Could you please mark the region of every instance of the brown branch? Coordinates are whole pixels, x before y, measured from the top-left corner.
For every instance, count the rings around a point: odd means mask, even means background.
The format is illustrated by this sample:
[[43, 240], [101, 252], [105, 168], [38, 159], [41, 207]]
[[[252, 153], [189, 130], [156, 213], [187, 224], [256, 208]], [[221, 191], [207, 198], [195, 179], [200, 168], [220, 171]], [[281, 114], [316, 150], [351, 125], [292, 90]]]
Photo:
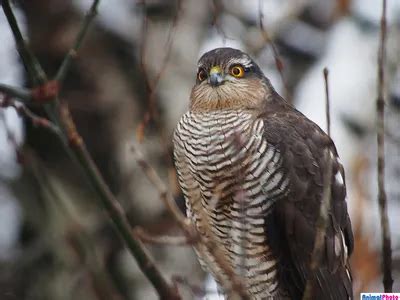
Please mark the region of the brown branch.
[[142, 271], [154, 286], [160, 296], [164, 299], [180, 299], [178, 292], [167, 282], [154, 262], [150, 255], [139, 240], [132, 234], [132, 229], [123, 209], [112, 193], [99, 172], [93, 160], [88, 152], [84, 143], [76, 128], [67, 106], [63, 105], [60, 112], [60, 120], [65, 129], [70, 148], [87, 176], [91, 185], [95, 190], [103, 206], [108, 213], [119, 234], [134, 257]]
[[159, 245], [182, 246], [188, 246], [193, 244], [194, 242], [187, 237], [185, 236], [166, 236], [164, 235], [160, 236], [156, 236], [152, 235], [144, 230], [143, 228], [137, 227], [135, 228], [134, 229], [134, 235], [140, 240], [145, 243], [147, 243]]
[[73, 47], [69, 50], [56, 74], [55, 79], [57, 81], [60, 83], [63, 81], [70, 66], [73, 58], [75, 58], [80, 47], [88, 30], [90, 25], [97, 14], [97, 10], [100, 0], [94, 0], [91, 6], [84, 19], [82, 26], [81, 26]]
[[147, 125], [151, 120], [156, 121], [158, 120], [158, 112], [156, 102], [156, 92], [160, 81], [168, 65], [172, 48], [173, 37], [175, 34], [181, 11], [182, 4], [182, 0], [177, 0], [177, 10], [172, 21], [172, 23], [169, 29], [166, 42], [163, 48], [166, 50], [158, 72], [153, 80], [151, 80], [146, 65], [146, 52], [149, 20], [146, 14], [146, 1], [142, 0], [141, 4], [143, 5], [143, 16], [141, 37], [140, 50], [140, 59], [139, 64], [144, 80], [146, 93], [148, 104], [148, 108], [143, 119], [136, 130], [138, 139], [141, 143], [144, 137], [144, 132]]
[[[31, 53], [27, 47], [23, 39], [18, 26], [10, 8], [8, 1], [4, 0], [2, 4], [17, 42], [19, 52], [30, 75], [39, 87], [34, 89], [37, 93], [36, 98], [41, 96], [44, 88], [44, 95], [47, 95], [46, 101], [49, 105], [45, 106], [48, 116], [55, 124], [61, 128], [61, 134], [66, 151], [78, 162], [98, 196], [101, 203], [107, 212], [115, 227], [144, 274], [150, 281], [157, 291], [160, 298], [177, 300], [181, 299], [176, 289], [168, 283], [141, 242], [133, 236], [132, 229], [122, 208], [112, 193], [99, 172], [84, 143], [75, 126], [74, 122], [66, 105], [58, 105], [59, 88], [56, 81], [48, 81], [37, 60]], [[77, 48], [82, 41], [89, 25], [93, 18], [92, 14], [88, 13], [73, 47]], [[60, 78], [62, 79], [72, 57], [70, 51], [64, 61], [60, 70]], [[32, 118], [35, 117], [29, 111], [23, 110], [26, 115]], [[99, 0], [93, 0], [92, 8], [97, 6]]]
[[263, 10], [262, 6], [263, 0], [259, 0], [259, 5], [258, 9], [259, 13], [259, 26], [263, 39], [263, 45], [268, 44], [270, 45], [273, 52], [276, 67], [280, 75], [282, 83], [284, 87], [285, 91], [285, 99], [289, 101], [291, 97], [290, 96], [288, 86], [285, 78], [283, 73], [284, 67], [284, 65], [277, 49], [274, 43], [270, 37], [264, 26], [263, 21], [264, 17]]
[[[324, 162], [327, 168], [323, 178], [323, 192], [322, 199], [319, 210], [319, 215], [316, 224], [316, 231], [313, 250], [310, 265], [310, 273], [314, 274], [320, 264], [325, 235], [328, 221], [328, 215], [331, 205], [331, 184], [333, 161], [332, 153], [328, 147], [325, 151]], [[326, 111], [327, 133], [330, 137], [331, 128], [330, 119], [330, 100], [329, 96], [328, 73], [328, 69], [324, 67], [323, 73], [325, 86], [326, 98], [325, 102], [326, 104]], [[302, 299], [305, 300], [309, 300], [313, 299], [313, 288], [315, 283], [312, 275], [307, 281]]]
[[326, 107], [326, 114], [327, 132], [328, 136], [331, 136], [331, 128], [330, 109], [330, 105], [329, 90], [328, 77], [329, 73], [328, 68], [325, 67], [323, 70], [324, 80], [325, 85]]
[[[186, 237], [194, 241], [194, 248], [200, 253], [202, 257], [207, 257], [207, 253], [211, 254], [213, 260], [206, 262], [211, 269], [214, 262], [221, 270], [214, 272], [225, 291], [239, 294], [242, 299], [250, 299], [240, 279], [235, 273], [214, 237], [212, 229], [208, 222], [201, 222], [201, 225], [207, 234], [206, 238], [199, 234], [198, 230], [193, 225], [188, 218], [186, 218], [178, 207], [172, 195], [168, 190], [166, 186], [156, 172], [144, 158], [141, 152], [134, 146], [132, 146], [132, 151], [134, 152], [137, 162], [149, 180], [155, 187], [159, 193], [160, 198], [164, 203], [171, 214], [184, 233]], [[199, 210], [200, 216], [199, 220], [207, 220], [208, 218], [203, 210]]]
[[382, 252], [383, 258], [382, 262], [383, 282], [385, 292], [392, 292], [393, 281], [392, 274], [392, 255], [390, 231], [389, 226], [387, 200], [385, 188], [385, 183], [384, 170], [385, 166], [384, 141], [385, 126], [384, 113], [384, 107], [385, 103], [384, 94], [385, 83], [384, 70], [386, 55], [386, 50], [385, 46], [386, 42], [386, 33], [387, 29], [386, 22], [386, 0], [382, 0], [382, 11], [380, 31], [380, 43], [378, 53], [378, 87], [376, 104], [377, 116], [377, 170], [378, 192], [378, 198], [380, 217], [382, 240]]
[[44, 83], [47, 79], [46, 75], [43, 70], [36, 58], [27, 46], [25, 41], [20, 30], [15, 17], [13, 13], [10, 5], [9, 0], [2, 0], [1, 4], [13, 34], [17, 47], [18, 52], [23, 62], [23, 64], [26, 70], [35, 84], [40, 84]]
[[223, 43], [225, 43], [227, 39], [230, 39], [225, 32], [220, 23], [220, 17], [224, 10], [224, 5], [221, 0], [212, 0], [212, 5], [213, 15], [212, 24], [215, 28], [217, 32], [217, 33], [221, 35], [223, 39]]
[[24, 88], [20, 88], [0, 83], [0, 92], [7, 96], [15, 98], [20, 102], [25, 103], [29, 103], [32, 97], [32, 95], [31, 91]]
[[181, 276], [175, 275], [174, 277], [173, 275], [172, 281], [177, 284], [179, 284], [188, 287], [194, 296], [203, 298], [204, 297], [208, 295], [215, 294], [218, 292], [214, 290], [206, 290], [205, 288], [201, 287], [198, 286], [191, 283], [185, 278]]
[[22, 117], [25, 117], [26, 119], [31, 121], [34, 127], [41, 127], [46, 129], [54, 133], [58, 136], [61, 136], [61, 132], [59, 128], [53, 123], [47, 119], [39, 116], [35, 114], [31, 111], [24, 105], [23, 104], [10, 99], [11, 98], [4, 97], [6, 98], [0, 98], [0, 106], [1, 108], [10, 107], [14, 108], [18, 115]]
[[[63, 231], [63, 235], [67, 241], [73, 248], [80, 259], [80, 264], [89, 274], [93, 283], [93, 288], [99, 299], [105, 300], [107, 299], [118, 300], [122, 300], [121, 296], [114, 286], [104, 269], [101, 258], [97, 252], [96, 245], [92, 235], [83, 224], [77, 213], [75, 205], [67, 196], [67, 192], [64, 187], [55, 185], [50, 176], [51, 176], [40, 160], [28, 150], [23, 152], [26, 159], [26, 165], [32, 173], [43, 196], [47, 200], [55, 203], [58, 210], [68, 219], [69, 223], [68, 227]], [[64, 247], [65, 243], [56, 241], [57, 246]]]

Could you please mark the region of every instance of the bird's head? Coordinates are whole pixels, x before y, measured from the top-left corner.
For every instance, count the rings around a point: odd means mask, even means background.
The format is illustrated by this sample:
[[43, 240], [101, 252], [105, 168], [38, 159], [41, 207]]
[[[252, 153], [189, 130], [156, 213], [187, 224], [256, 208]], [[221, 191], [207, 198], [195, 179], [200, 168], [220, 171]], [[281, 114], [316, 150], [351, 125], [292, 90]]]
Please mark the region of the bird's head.
[[239, 50], [230, 48], [218, 48], [205, 53], [199, 60], [198, 66], [196, 83], [192, 90], [191, 97], [191, 109], [197, 111], [208, 111], [226, 109], [252, 108], [257, 107], [262, 103], [270, 89], [269, 81], [265, 77], [258, 65], [253, 61], [249, 55]]

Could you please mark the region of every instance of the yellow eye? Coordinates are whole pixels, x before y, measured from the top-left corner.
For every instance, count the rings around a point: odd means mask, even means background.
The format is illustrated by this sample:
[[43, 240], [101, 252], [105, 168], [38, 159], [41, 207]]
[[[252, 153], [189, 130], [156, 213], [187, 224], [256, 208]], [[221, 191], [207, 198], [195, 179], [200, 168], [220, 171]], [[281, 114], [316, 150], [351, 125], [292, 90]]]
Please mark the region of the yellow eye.
[[197, 76], [197, 77], [200, 82], [204, 81], [207, 77], [207, 74], [205, 70], [201, 68], [202, 69], [199, 69]]
[[230, 70], [231, 75], [232, 75], [237, 78], [239, 78], [243, 77], [245, 72], [243, 67], [239, 65], [235, 65], [237, 66], [233, 66]]

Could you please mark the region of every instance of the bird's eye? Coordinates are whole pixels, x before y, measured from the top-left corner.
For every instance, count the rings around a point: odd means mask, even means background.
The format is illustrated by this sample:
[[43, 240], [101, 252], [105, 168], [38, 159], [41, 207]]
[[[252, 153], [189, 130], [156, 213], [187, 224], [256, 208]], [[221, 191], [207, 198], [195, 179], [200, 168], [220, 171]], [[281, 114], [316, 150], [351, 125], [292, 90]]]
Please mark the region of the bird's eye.
[[231, 75], [232, 75], [237, 78], [240, 78], [244, 76], [245, 71], [243, 67], [239, 65], [237, 65], [233, 66], [230, 70]]
[[199, 69], [197, 76], [197, 77], [200, 82], [204, 81], [207, 77], [207, 74], [205, 70], [201, 68], [202, 69]]

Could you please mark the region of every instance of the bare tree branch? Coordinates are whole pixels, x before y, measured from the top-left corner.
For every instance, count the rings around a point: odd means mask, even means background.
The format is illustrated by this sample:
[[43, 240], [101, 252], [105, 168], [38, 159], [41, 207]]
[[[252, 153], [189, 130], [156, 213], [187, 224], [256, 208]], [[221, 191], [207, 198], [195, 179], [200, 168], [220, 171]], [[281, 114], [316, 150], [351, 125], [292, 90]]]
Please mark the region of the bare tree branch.
[[259, 5], [258, 9], [259, 13], [259, 25], [260, 29], [263, 39], [263, 44], [269, 44], [271, 47], [275, 61], [275, 64], [278, 71], [280, 75], [282, 83], [284, 87], [285, 91], [285, 98], [289, 101], [291, 97], [290, 96], [288, 86], [285, 78], [283, 73], [284, 67], [283, 63], [281, 59], [278, 51], [276, 47], [265, 28], [263, 22], [264, 16], [262, 4], [264, 2], [261, 0], [258, 1]]
[[62, 134], [59, 128], [53, 123], [47, 119], [39, 116], [35, 114], [31, 111], [24, 105], [22, 103], [18, 103], [8, 98], [0, 98], [0, 107], [11, 107], [15, 109], [19, 116], [24, 117], [32, 122], [33, 126], [38, 127], [42, 127], [54, 133], [58, 136], [61, 136]]
[[208, 295], [216, 294], [218, 292], [214, 290], [206, 290], [205, 288], [197, 286], [191, 283], [185, 278], [181, 276], [175, 275], [172, 279], [176, 284], [180, 284], [189, 288], [193, 295], [197, 297], [202, 297], [202, 298]]
[[385, 103], [384, 94], [385, 83], [384, 70], [386, 55], [386, 33], [387, 29], [386, 22], [386, 0], [382, 0], [382, 10], [380, 34], [380, 43], [378, 53], [378, 87], [376, 104], [377, 116], [377, 163], [378, 197], [382, 238], [382, 252], [383, 258], [382, 262], [383, 278], [383, 283], [385, 292], [392, 292], [393, 279], [392, 276], [392, 255], [390, 231], [389, 226], [387, 200], [385, 188], [385, 179], [384, 175], [385, 163], [385, 154], [384, 137], [385, 131], [384, 108]]
[[93, 0], [91, 7], [87, 13], [79, 32], [74, 45], [68, 52], [63, 61], [55, 77], [55, 81], [61, 82], [63, 81], [70, 66], [73, 58], [76, 56], [79, 49], [88, 30], [90, 25], [95, 17], [97, 13], [97, 8], [99, 4], [100, 0]]
[[[62, 135], [65, 147], [67, 151], [79, 164], [88, 178], [91, 185], [97, 193], [101, 203], [107, 212], [112, 221], [117, 231], [126, 244], [129, 250], [136, 260], [142, 271], [156, 289], [159, 296], [163, 299], [177, 300], [181, 299], [176, 289], [168, 283], [141, 242], [132, 235], [132, 229], [122, 208], [108, 187], [97, 168], [76, 128], [67, 105], [58, 105], [59, 88], [59, 84], [57, 80], [47, 81], [47, 78], [35, 57], [31, 53], [24, 42], [17, 23], [7, 0], [2, 1], [3, 8], [11, 26], [18, 46], [18, 50], [22, 58], [28, 72], [38, 86], [33, 90], [33, 94], [39, 99], [42, 97], [47, 101], [41, 104], [49, 103], [51, 106], [46, 106], [46, 111], [52, 121], [62, 129]], [[78, 49], [94, 16], [99, 0], [94, 0], [92, 6], [90, 13], [86, 15], [84, 22], [73, 47], [72, 51], [69, 51], [60, 68], [58, 75], [59, 80], [63, 79], [73, 56], [74, 51]], [[32, 118], [32, 116], [26, 110], [25, 113]], [[13, 96], [17, 96], [15, 92]]]
[[161, 78], [167, 67], [170, 58], [172, 47], [173, 38], [177, 27], [182, 7], [182, 0], [176, 0], [177, 5], [176, 12], [173, 18], [172, 23], [169, 29], [166, 42], [164, 46], [165, 53], [159, 69], [153, 80], [151, 79], [146, 66], [146, 53], [148, 30], [148, 25], [149, 21], [145, 11], [146, 5], [146, 0], [142, 0], [141, 4], [143, 7], [143, 14], [141, 38], [140, 49], [140, 66], [144, 80], [148, 104], [148, 108], [141, 123], [138, 126], [136, 135], [139, 142], [143, 141], [145, 128], [151, 120], [156, 121], [157, 127], [161, 130], [160, 126], [157, 122], [159, 118], [156, 102], [156, 96], [157, 88]]
[[161, 245], [183, 246], [187, 246], [193, 244], [194, 242], [187, 237], [185, 236], [166, 236], [164, 235], [160, 236], [156, 236], [152, 235], [147, 232], [142, 228], [138, 227], [134, 228], [134, 235], [143, 242], [152, 244]]
[[329, 89], [328, 78], [329, 72], [327, 67], [326, 66], [323, 70], [324, 80], [325, 85], [326, 107], [326, 114], [327, 132], [328, 136], [331, 136], [331, 128], [330, 109], [330, 104]]
[[32, 98], [32, 94], [30, 90], [22, 88], [15, 87], [5, 84], [0, 83], [0, 92], [8, 96], [17, 98], [18, 103], [19, 102], [28, 103]]
[[[324, 162], [327, 168], [323, 178], [323, 192], [322, 199], [319, 210], [319, 215], [316, 224], [316, 232], [313, 251], [311, 256], [310, 269], [311, 274], [315, 273], [320, 264], [322, 252], [324, 245], [324, 239], [325, 237], [328, 219], [328, 215], [331, 205], [331, 184], [333, 161], [332, 153], [329, 148], [326, 148], [324, 156]], [[323, 72], [326, 96], [326, 112], [327, 132], [330, 137], [330, 100], [329, 96], [328, 73], [328, 69], [324, 68]], [[302, 300], [309, 300], [313, 299], [313, 288], [315, 283], [313, 276], [307, 280]]]
[[[184, 233], [189, 239], [194, 241], [194, 247], [198, 252], [203, 253], [202, 257], [208, 257], [206, 253], [210, 253], [216, 264], [221, 270], [216, 272], [216, 276], [218, 276], [218, 280], [224, 288], [225, 291], [236, 293], [243, 299], [249, 299], [247, 292], [241, 280], [235, 273], [214, 238], [212, 228], [208, 222], [202, 222], [201, 225], [207, 234], [207, 238], [203, 237], [192, 224], [189, 219], [184, 216], [176, 204], [172, 195], [156, 172], [144, 158], [141, 152], [135, 147], [131, 147], [136, 157], [138, 163], [147, 177], [157, 189], [161, 199]], [[203, 215], [198, 219], [203, 220], [208, 219], [202, 210], [198, 212]], [[211, 268], [213, 264], [211, 262], [206, 262]]]
[[1, 3], [9, 24], [14, 36], [18, 51], [20, 55], [24, 65], [28, 73], [33, 80], [35, 84], [40, 84], [44, 83], [47, 79], [47, 77], [35, 56], [32, 53], [27, 46], [25, 41], [20, 30], [15, 17], [13, 13], [10, 5], [9, 0], [2, 0]]

